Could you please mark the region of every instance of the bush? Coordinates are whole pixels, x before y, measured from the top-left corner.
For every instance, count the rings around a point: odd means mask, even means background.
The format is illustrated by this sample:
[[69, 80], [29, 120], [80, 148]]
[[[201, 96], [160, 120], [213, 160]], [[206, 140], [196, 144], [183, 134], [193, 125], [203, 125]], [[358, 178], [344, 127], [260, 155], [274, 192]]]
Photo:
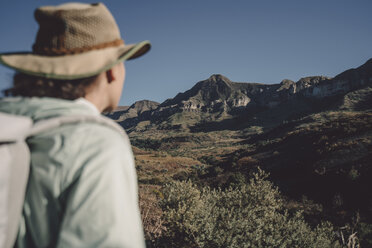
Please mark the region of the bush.
[[234, 188], [230, 187], [226, 190], [205, 188], [199, 189], [190, 181], [178, 182], [173, 182], [164, 186], [162, 190], [164, 197], [160, 202], [163, 212], [164, 225], [166, 229], [158, 243], [159, 247], [304, 247], [311, 247], [324, 248], [337, 247], [332, 225], [328, 223], [324, 223], [313, 229], [304, 221], [302, 212], [298, 212], [292, 216], [284, 210], [282, 198], [279, 191], [266, 179], [268, 175], [260, 169], [247, 184]]

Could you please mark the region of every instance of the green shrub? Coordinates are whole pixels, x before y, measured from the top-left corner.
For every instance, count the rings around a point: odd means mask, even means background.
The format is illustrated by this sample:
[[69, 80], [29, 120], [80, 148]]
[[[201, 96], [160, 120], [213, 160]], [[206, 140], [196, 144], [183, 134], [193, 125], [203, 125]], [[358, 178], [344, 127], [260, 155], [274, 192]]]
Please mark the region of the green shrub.
[[310, 247], [324, 248], [337, 247], [332, 225], [328, 223], [324, 223], [313, 229], [304, 221], [303, 215], [300, 211], [291, 216], [284, 209], [280, 192], [266, 179], [268, 175], [260, 169], [247, 184], [225, 190], [217, 189], [211, 189], [207, 187], [200, 189], [190, 181], [178, 182], [173, 182], [164, 186], [162, 190], [164, 198], [160, 202], [163, 212], [164, 225], [166, 229], [158, 243], [160, 247], [262, 247], [299, 247], [303, 248]]

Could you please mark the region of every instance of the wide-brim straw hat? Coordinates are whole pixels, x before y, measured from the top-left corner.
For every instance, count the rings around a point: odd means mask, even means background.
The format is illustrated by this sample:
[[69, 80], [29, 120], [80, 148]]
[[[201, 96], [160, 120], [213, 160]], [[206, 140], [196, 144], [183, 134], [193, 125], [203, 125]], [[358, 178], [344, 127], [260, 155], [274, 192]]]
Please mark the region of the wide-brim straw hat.
[[57, 6], [47, 6], [41, 7], [35, 10], [35, 18], [39, 25], [39, 29], [31, 52], [26, 52], [4, 53], [0, 54], [0, 63], [15, 70], [23, 73], [47, 78], [62, 79], [78, 79], [93, 76], [109, 69], [119, 62], [139, 57], [148, 51], [151, 46], [149, 41], [143, 41], [136, 44], [130, 44], [126, 45], [120, 35], [120, 32], [113, 16], [103, 3], [92, 4], [72, 3], [68, 3]]

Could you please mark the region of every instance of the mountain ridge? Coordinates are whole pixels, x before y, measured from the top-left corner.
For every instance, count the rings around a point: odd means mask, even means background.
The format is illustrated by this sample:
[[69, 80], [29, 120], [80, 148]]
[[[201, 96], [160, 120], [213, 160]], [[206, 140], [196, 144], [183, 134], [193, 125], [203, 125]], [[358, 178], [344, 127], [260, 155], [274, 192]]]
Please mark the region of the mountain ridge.
[[[277, 84], [234, 82], [220, 74], [213, 74], [208, 79], [197, 82], [192, 88], [160, 103], [147, 100], [138, 101], [124, 110], [115, 111], [108, 116], [118, 121], [124, 128], [129, 129], [134, 127], [139, 123], [145, 121], [156, 125], [168, 121], [169, 127], [179, 125], [180, 121], [173, 122], [174, 115], [189, 112], [192, 117], [182, 126], [192, 126], [198, 123], [202, 119], [195, 116], [197, 113], [203, 115], [207, 121], [215, 121], [237, 117], [238, 115], [255, 113], [258, 111], [267, 111], [284, 104], [299, 102], [302, 104], [309, 101], [322, 101], [322, 99], [338, 96], [367, 86], [372, 84], [372, 58], [361, 66], [347, 70], [333, 77], [317, 76], [302, 77], [296, 82], [286, 78]], [[164, 128], [163, 124], [160, 128]]]

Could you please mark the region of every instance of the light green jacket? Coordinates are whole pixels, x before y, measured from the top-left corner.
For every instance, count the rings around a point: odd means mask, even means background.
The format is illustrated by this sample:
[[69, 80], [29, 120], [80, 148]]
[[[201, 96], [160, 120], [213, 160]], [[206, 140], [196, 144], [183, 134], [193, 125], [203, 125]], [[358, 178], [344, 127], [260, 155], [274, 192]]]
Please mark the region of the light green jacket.
[[[74, 125], [66, 125], [34, 137], [28, 140], [31, 151], [31, 171], [24, 205], [24, 209], [16, 246], [20, 248], [39, 247], [144, 247], [143, 233], [138, 204], [137, 180], [132, 152], [128, 138], [121, 135], [113, 129], [96, 123], [82, 123]], [[0, 100], [0, 111], [13, 114], [28, 116], [37, 121], [63, 115], [94, 115], [99, 114], [87, 105], [72, 101], [49, 98], [11, 98]]]

